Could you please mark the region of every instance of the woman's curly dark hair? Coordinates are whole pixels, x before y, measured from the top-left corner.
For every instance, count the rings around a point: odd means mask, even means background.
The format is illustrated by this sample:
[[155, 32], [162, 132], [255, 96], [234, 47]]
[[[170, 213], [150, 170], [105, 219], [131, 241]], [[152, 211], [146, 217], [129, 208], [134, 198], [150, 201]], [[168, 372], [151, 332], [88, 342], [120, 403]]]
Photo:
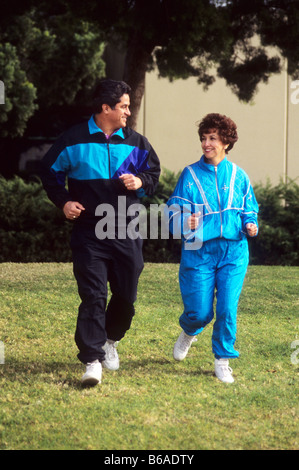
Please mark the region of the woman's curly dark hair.
[[233, 148], [234, 144], [238, 140], [237, 127], [235, 123], [227, 116], [216, 113], [210, 113], [203, 118], [198, 127], [198, 133], [201, 141], [203, 134], [209, 133], [217, 131], [219, 135], [221, 142], [226, 145], [228, 144], [226, 151], [226, 153]]

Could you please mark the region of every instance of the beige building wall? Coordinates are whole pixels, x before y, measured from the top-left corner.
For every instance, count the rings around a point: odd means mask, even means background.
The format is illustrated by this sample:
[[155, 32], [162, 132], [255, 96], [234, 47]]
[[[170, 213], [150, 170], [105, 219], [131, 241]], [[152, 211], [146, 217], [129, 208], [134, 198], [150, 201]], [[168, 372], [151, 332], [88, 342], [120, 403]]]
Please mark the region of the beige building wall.
[[288, 176], [292, 178], [299, 177], [299, 81], [298, 85], [298, 104], [294, 104], [294, 96], [295, 90], [291, 88], [291, 83], [285, 72], [272, 76], [267, 84], [260, 84], [258, 91], [251, 104], [241, 103], [227, 86], [224, 80], [219, 79], [205, 92], [193, 77], [186, 80], [178, 80], [171, 83], [167, 79], [159, 78], [154, 71], [146, 75], [146, 90], [138, 120], [137, 130], [147, 136], [160, 158], [163, 167], [176, 172], [183, 169], [187, 165], [200, 159], [202, 154], [196, 125], [207, 113], [216, 112], [227, 115], [235, 121], [238, 127], [239, 139], [234, 148], [229, 154], [228, 158], [243, 168], [248, 174], [252, 183], [265, 182], [269, 178], [273, 184], [277, 184], [281, 178]]

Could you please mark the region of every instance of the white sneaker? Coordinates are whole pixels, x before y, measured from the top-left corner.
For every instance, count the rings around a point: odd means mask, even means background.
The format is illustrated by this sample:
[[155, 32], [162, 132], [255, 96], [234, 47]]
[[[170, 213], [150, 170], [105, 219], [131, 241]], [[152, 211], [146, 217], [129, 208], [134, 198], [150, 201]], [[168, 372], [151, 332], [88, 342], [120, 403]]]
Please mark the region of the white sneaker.
[[119, 343], [111, 340], [107, 340], [103, 348], [105, 352], [105, 358], [102, 364], [104, 367], [110, 370], [118, 370], [119, 368], [119, 359], [118, 354], [116, 348], [118, 344]]
[[102, 367], [101, 363], [97, 360], [94, 361], [86, 364], [86, 371], [84, 375], [82, 376], [81, 383], [84, 385], [92, 385], [90, 386], [96, 385], [101, 382], [102, 372]]
[[195, 336], [191, 336], [187, 335], [184, 331], [182, 331], [174, 346], [173, 352], [173, 356], [175, 360], [180, 361], [182, 361], [186, 356], [191, 346], [192, 342], [197, 341], [197, 338]]
[[228, 359], [215, 359], [215, 374], [218, 379], [225, 383], [233, 383], [234, 379], [232, 375], [233, 370], [229, 367], [229, 363]]

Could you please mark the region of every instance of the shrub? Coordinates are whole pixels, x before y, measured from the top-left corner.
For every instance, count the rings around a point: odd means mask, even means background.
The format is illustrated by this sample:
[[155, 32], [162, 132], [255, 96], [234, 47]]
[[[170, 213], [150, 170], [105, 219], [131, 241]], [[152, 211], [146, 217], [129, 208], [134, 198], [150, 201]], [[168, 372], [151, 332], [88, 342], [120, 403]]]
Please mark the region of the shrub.
[[[179, 262], [180, 260], [181, 245], [180, 240], [175, 240], [170, 233], [169, 235], [169, 239], [162, 239], [152, 240], [148, 238], [144, 240], [143, 245], [144, 260], [150, 262]], [[142, 204], [149, 209], [151, 204], [156, 204], [159, 206], [165, 204], [170, 197], [179, 178], [181, 172], [175, 173], [166, 169], [164, 167], [154, 196], [150, 198], [145, 198], [142, 200]], [[159, 219], [159, 235], [161, 232], [161, 219]], [[148, 218], [148, 222], [147, 226], [149, 227], [149, 215]]]
[[250, 246], [252, 259], [252, 263], [256, 264], [279, 265], [299, 265], [299, 226], [298, 222], [299, 212], [299, 187], [292, 179], [285, 182], [281, 181], [278, 185], [274, 186], [268, 181], [265, 185], [259, 184], [254, 187], [256, 197], [260, 207], [259, 220], [259, 234], [257, 238], [250, 241]]
[[[71, 252], [69, 244], [72, 222], [66, 220], [61, 210], [57, 209], [48, 199], [46, 194], [39, 181], [27, 183], [19, 177], [7, 180], [0, 176], [0, 262], [8, 261], [15, 262], [65, 262], [71, 260]], [[255, 194], [260, 207], [259, 222], [259, 237], [250, 240], [251, 264], [280, 265], [299, 265], [299, 186], [293, 181], [289, 180], [285, 183], [281, 181], [278, 185], [274, 186], [269, 183], [255, 185]], [[148, 238], [144, 240], [144, 260], [150, 262], [178, 262], [180, 258], [181, 242], [170, 237], [166, 240], [152, 240]], [[144, 198], [141, 203], [149, 208], [151, 204], [161, 205], [166, 203], [170, 196], [180, 175], [164, 169], [155, 195], [151, 198]]]
[[69, 261], [71, 257], [69, 245], [69, 237], [71, 225], [64, 217], [61, 211], [56, 208], [48, 199], [44, 190], [40, 182], [31, 182], [27, 183], [20, 178], [16, 176], [9, 181], [0, 176], [0, 242], [1, 246], [0, 255], [0, 261], [25, 262]]

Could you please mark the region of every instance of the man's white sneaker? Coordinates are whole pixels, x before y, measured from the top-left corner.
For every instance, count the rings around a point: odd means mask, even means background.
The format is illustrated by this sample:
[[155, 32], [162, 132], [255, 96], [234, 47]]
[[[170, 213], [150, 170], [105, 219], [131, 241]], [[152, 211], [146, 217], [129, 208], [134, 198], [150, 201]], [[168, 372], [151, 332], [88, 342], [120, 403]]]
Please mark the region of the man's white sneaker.
[[193, 342], [197, 340], [195, 336], [191, 336], [187, 335], [184, 331], [182, 331], [174, 346], [173, 352], [173, 356], [175, 360], [180, 361], [182, 361], [186, 356], [192, 343]]
[[86, 371], [84, 375], [82, 376], [81, 383], [84, 385], [88, 385], [92, 386], [96, 385], [101, 382], [102, 372], [102, 367], [101, 363], [97, 360], [94, 361], [86, 364]]
[[215, 359], [215, 374], [218, 379], [225, 383], [233, 383], [234, 379], [232, 375], [233, 370], [229, 367], [229, 363], [228, 359]]
[[117, 347], [118, 344], [119, 343], [111, 340], [107, 340], [103, 348], [105, 352], [105, 358], [102, 364], [104, 367], [110, 370], [118, 370], [119, 368], [119, 359], [116, 347]]

